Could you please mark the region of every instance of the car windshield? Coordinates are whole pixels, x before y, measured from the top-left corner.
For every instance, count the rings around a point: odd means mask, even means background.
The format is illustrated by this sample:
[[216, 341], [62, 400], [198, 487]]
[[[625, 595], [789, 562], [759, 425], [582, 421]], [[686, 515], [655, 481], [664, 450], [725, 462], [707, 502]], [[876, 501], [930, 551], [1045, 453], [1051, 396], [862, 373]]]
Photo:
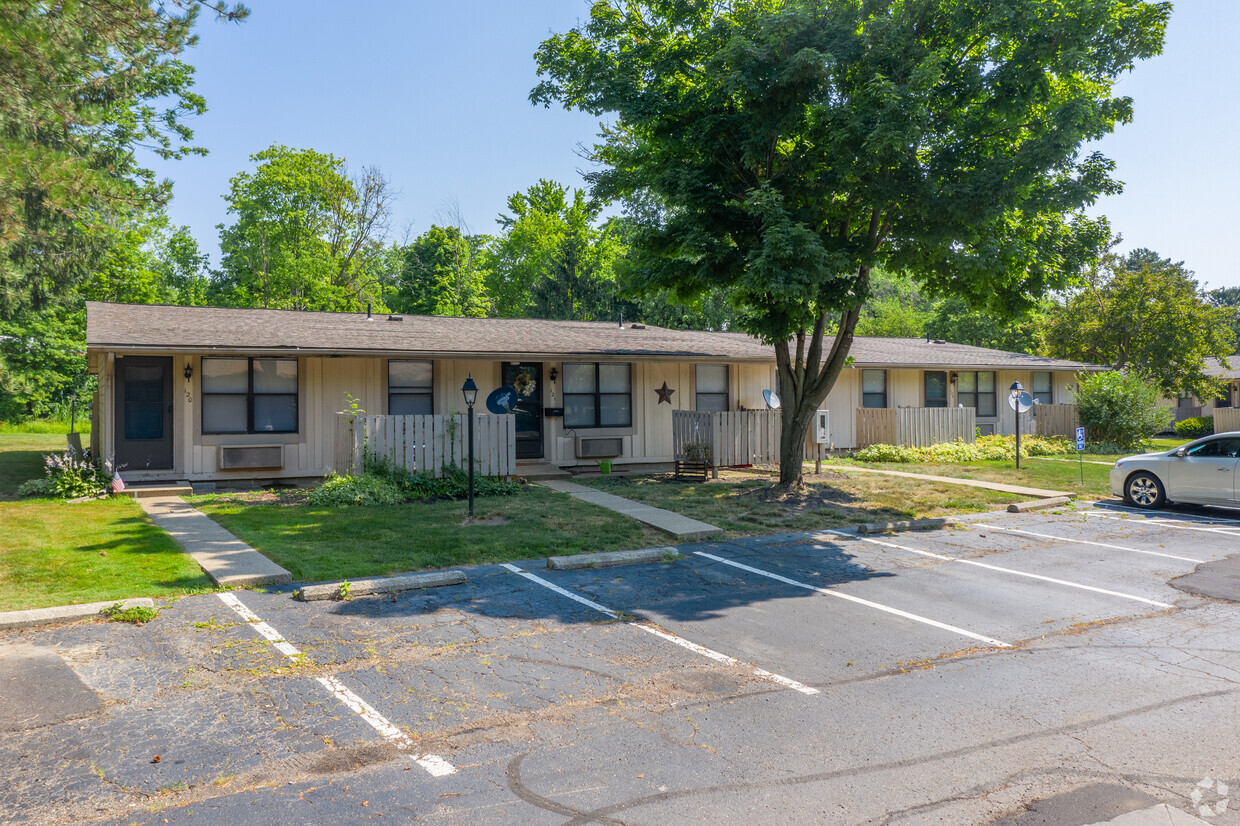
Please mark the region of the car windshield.
[[1206, 441], [1188, 450], [1186, 455], [1197, 458], [1235, 458], [1240, 455], [1240, 438], [1229, 437]]

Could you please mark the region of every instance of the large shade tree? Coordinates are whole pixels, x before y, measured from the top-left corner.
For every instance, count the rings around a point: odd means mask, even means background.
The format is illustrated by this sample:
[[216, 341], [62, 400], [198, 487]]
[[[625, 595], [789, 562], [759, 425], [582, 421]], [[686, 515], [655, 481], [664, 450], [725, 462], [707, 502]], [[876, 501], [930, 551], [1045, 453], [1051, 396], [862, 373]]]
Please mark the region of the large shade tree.
[[1064, 287], [1109, 237], [1104, 223], [1080, 213], [1101, 194], [1119, 191], [1108, 159], [1079, 149], [1132, 117], [1132, 102], [1112, 92], [1117, 76], [1160, 49], [1171, 3], [1130, 0], [603, 0], [594, 4], [588, 23], [541, 43], [536, 58], [542, 79], [530, 99], [615, 117], [592, 152], [600, 167], [590, 178], [597, 198], [646, 197], [659, 204], [634, 239], [632, 279], [638, 288], [692, 295], [725, 286], [742, 311], [738, 325], [774, 346], [783, 406], [781, 486], [800, 484], [802, 445], [813, 415], [844, 368], [873, 267], [910, 274], [932, 294], [955, 295], [1005, 313], [1025, 309], [1047, 290]]
[[1203, 401], [1219, 396], [1222, 384], [1206, 373], [1206, 358], [1226, 359], [1235, 352], [1236, 340], [1230, 324], [1234, 317], [1230, 308], [1212, 303], [1183, 262], [1173, 262], [1148, 249], [1137, 249], [1124, 256], [1109, 253], [1088, 275], [1081, 287], [1050, 313], [1046, 333], [1048, 347], [1052, 355], [1106, 365], [1118, 370], [1135, 372], [1160, 388], [1164, 396], [1195, 396]]
[[11, 317], [29, 307], [37, 309], [86, 280], [105, 255], [112, 240], [133, 215], [159, 206], [168, 199], [171, 187], [143, 166], [136, 151], [140, 146], [167, 160], [206, 152], [189, 144], [192, 134], [186, 120], [205, 111], [204, 99], [193, 91], [193, 69], [178, 58], [194, 41], [193, 29], [200, 6], [225, 19], [239, 20], [249, 14], [245, 6], [202, 0], [76, 0], [72, 2], [0, 2], [0, 318]]

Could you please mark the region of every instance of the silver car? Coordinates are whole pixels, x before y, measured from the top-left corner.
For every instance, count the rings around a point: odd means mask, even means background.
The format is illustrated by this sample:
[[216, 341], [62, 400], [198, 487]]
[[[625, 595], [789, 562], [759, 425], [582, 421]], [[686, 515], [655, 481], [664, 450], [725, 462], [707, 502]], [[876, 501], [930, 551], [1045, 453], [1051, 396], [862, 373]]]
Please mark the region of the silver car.
[[1110, 490], [1138, 508], [1158, 508], [1169, 502], [1235, 507], [1240, 506], [1240, 484], [1237, 479], [1240, 469], [1240, 430], [1206, 437], [1168, 451], [1126, 457], [1117, 461], [1110, 474]]

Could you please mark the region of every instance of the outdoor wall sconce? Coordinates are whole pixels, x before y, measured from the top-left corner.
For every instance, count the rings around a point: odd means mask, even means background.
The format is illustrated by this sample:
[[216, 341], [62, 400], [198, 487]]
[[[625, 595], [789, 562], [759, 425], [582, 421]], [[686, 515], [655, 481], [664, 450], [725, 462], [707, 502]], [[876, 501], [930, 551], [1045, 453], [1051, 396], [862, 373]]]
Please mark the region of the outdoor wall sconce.
[[552, 367], [549, 372], [549, 381], [554, 382], [558, 377], [558, 370], [556, 367]]
[[957, 372], [949, 372], [949, 379], [952, 384], [957, 384]]
[[193, 369], [192, 365], [186, 365], [184, 372], [184, 376], [187, 381], [191, 381], [193, 373]]

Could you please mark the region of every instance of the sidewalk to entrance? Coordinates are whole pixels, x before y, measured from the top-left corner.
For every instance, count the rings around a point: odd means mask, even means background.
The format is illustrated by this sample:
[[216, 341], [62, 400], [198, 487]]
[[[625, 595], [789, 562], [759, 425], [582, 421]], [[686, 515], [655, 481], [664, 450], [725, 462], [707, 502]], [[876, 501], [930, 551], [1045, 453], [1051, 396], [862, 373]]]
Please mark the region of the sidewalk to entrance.
[[709, 538], [724, 533], [719, 527], [666, 510], [639, 503], [572, 482], [557, 480], [544, 480], [539, 483], [551, 489], [568, 494], [580, 500], [620, 513], [685, 541]]
[[156, 525], [170, 534], [218, 585], [288, 584], [292, 581], [290, 572], [273, 562], [179, 497], [145, 497], [136, 499]]

